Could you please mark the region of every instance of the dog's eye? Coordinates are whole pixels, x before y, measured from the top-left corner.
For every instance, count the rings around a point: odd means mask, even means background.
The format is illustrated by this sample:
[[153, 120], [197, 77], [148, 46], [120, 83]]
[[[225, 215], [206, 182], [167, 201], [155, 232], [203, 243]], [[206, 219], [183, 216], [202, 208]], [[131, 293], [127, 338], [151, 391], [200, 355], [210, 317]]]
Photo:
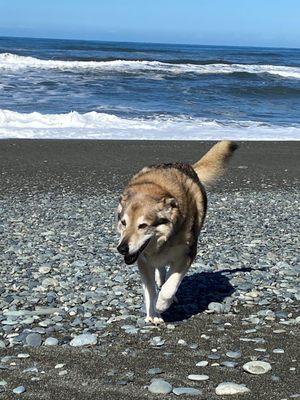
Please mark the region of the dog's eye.
[[121, 220], [121, 224], [125, 227], [126, 226], [126, 222], [123, 218], [123, 220]]
[[144, 229], [148, 227], [148, 224], [144, 223], [143, 223], [139, 225], [138, 224], [138, 229]]
[[170, 221], [166, 218], [162, 218], [158, 219], [155, 223], [154, 226], [156, 226], [169, 223]]

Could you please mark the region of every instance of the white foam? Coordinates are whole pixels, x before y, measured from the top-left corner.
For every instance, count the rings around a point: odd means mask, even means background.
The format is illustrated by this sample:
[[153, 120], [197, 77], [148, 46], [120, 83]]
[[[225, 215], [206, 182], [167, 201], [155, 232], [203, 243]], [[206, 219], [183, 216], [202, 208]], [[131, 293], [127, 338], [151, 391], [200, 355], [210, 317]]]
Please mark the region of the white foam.
[[92, 112], [81, 114], [74, 112], [63, 114], [20, 113], [12, 111], [0, 109], [0, 138], [61, 139], [94, 139], [165, 140], [217, 140], [224, 139], [249, 140], [300, 140], [300, 124], [286, 127], [270, 125], [264, 123], [252, 121], [230, 121], [226, 122], [196, 118], [172, 117], [168, 118], [164, 116], [151, 118], [124, 118], [105, 113]]
[[21, 56], [9, 53], [2, 53], [0, 56], [0, 70], [16, 71], [26, 69], [47, 69], [70, 70], [87, 70], [110, 71], [131, 73], [144, 72], [158, 72], [168, 74], [182, 74], [186, 73], [205, 74], [227, 74], [243, 72], [257, 74], [266, 74], [277, 75], [286, 78], [300, 79], [300, 68], [296, 67], [249, 64], [209, 64], [205, 65], [183, 64], [174, 64], [155, 61], [135, 61], [125, 60], [103, 61], [73, 61], [51, 60], [46, 60], [30, 57]]

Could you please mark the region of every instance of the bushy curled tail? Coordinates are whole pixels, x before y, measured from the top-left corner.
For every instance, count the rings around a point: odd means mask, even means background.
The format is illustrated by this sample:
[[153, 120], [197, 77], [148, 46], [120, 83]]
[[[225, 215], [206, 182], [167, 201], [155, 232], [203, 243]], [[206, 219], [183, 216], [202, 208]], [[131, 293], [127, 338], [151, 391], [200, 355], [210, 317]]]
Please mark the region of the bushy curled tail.
[[233, 153], [238, 147], [236, 143], [229, 141], [224, 140], [219, 142], [212, 147], [198, 162], [193, 165], [193, 167], [197, 174], [201, 182], [205, 185], [210, 185], [216, 181], [219, 177], [223, 175], [226, 171], [227, 164]]

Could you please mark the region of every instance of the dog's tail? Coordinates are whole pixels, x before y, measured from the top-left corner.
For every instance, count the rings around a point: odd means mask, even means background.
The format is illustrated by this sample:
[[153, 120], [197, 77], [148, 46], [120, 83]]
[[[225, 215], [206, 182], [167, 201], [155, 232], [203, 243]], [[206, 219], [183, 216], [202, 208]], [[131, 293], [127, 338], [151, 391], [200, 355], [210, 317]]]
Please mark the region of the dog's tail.
[[210, 185], [215, 182], [218, 178], [224, 174], [226, 170], [227, 164], [233, 153], [238, 147], [236, 143], [229, 141], [223, 141], [219, 142], [212, 147], [198, 162], [193, 165], [193, 167], [197, 174], [201, 182], [205, 185]]

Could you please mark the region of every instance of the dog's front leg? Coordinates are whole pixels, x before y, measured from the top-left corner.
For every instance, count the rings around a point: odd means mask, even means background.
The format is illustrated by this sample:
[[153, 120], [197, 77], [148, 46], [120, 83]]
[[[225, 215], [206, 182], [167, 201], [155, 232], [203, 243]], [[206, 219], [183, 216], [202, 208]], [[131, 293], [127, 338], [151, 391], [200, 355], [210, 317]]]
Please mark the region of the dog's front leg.
[[169, 274], [168, 278], [162, 287], [159, 294], [156, 304], [156, 309], [159, 314], [165, 311], [169, 308], [173, 301], [176, 293], [180, 284], [186, 273], [189, 265], [185, 260], [182, 262], [176, 262], [170, 266]]
[[138, 259], [138, 265], [143, 285], [145, 305], [146, 309], [146, 316], [145, 321], [150, 322], [157, 325], [163, 322], [159, 314], [156, 309], [157, 293], [155, 278], [155, 268], [143, 259]]

